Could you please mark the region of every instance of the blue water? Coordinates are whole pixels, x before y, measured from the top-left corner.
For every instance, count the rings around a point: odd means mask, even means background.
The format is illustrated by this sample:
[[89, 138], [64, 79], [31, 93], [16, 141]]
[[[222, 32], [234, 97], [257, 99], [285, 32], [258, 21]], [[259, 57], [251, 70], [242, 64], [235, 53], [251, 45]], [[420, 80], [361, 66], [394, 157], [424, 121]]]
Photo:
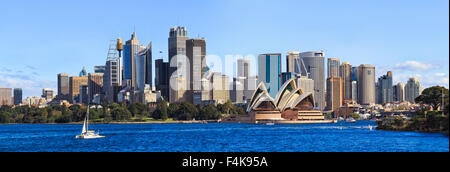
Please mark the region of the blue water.
[[374, 126], [375, 122], [365, 121], [359, 121], [354, 124], [348, 123], [340, 124], [316, 124], [276, 125], [272, 126], [247, 124], [120, 124], [90, 125], [90, 129], [100, 130], [106, 138], [91, 140], [79, 140], [74, 137], [80, 133], [82, 125], [0, 125], [0, 151], [63, 152], [179, 152], [291, 152], [430, 152], [449, 152], [449, 137], [439, 134], [411, 132], [369, 131], [368, 125]]

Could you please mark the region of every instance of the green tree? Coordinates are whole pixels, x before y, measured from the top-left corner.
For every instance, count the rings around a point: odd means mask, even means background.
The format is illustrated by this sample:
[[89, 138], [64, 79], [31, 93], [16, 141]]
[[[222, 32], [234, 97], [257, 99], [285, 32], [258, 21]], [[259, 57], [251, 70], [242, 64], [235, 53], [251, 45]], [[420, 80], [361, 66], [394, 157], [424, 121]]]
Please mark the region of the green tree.
[[167, 120], [168, 118], [168, 109], [167, 102], [163, 100], [163, 101], [159, 103], [155, 111], [153, 112], [152, 117], [155, 119]]
[[177, 111], [179, 108], [179, 106], [177, 104], [173, 103], [171, 103], [168, 108], [168, 116], [171, 118], [173, 118], [177, 116]]
[[442, 93], [444, 90], [444, 104], [448, 104], [449, 98], [449, 90], [444, 87], [436, 86], [433, 87], [431, 87], [424, 90], [420, 96], [415, 99], [416, 102], [419, 103], [424, 104], [428, 104], [432, 106], [435, 110], [442, 105]]
[[176, 113], [177, 114], [176, 118], [180, 120], [191, 120], [198, 114], [198, 110], [195, 105], [192, 104], [188, 102], [182, 102], [184, 103], [180, 104], [179, 108]]

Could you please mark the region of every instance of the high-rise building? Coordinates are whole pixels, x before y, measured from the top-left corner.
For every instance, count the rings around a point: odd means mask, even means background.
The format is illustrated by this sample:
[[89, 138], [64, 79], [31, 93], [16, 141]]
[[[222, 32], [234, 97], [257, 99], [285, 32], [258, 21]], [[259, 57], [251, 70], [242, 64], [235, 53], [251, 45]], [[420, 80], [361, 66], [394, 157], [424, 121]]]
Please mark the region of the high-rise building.
[[22, 97], [23, 95], [22, 88], [14, 88], [14, 94], [13, 92], [14, 96], [14, 105], [20, 105], [22, 102]]
[[305, 94], [308, 93], [314, 93], [314, 80], [311, 79], [306, 76], [301, 76], [300, 74], [296, 74], [296, 79], [297, 87], [301, 89]]
[[328, 78], [333, 77], [340, 77], [340, 60], [337, 58], [328, 58], [327, 65], [328, 74]]
[[156, 90], [160, 91], [161, 92], [161, 96], [166, 100], [173, 101], [169, 99], [169, 74], [169, 64], [168, 62], [164, 62], [163, 59], [158, 59], [156, 60], [155, 61], [155, 84]]
[[390, 71], [385, 75], [384, 75], [379, 78], [378, 78], [377, 97], [377, 103], [380, 104], [390, 103], [393, 102], [393, 81], [392, 72]]
[[422, 86], [418, 79], [419, 78], [410, 78], [407, 83], [405, 87], [405, 100], [411, 102], [411, 103], [415, 103], [415, 99], [421, 95], [423, 90]]
[[352, 81], [351, 88], [351, 94], [352, 92], [351, 96], [351, 100], [355, 102], [359, 101], [358, 100], [358, 86], [357, 81]]
[[92, 101], [97, 94], [102, 94], [103, 92], [103, 73], [89, 73], [88, 76], [88, 89], [89, 103], [92, 102]]
[[405, 87], [403, 83], [399, 82], [398, 84], [393, 86], [393, 97], [394, 97], [393, 101], [400, 102], [404, 102], [405, 100]]
[[245, 83], [247, 79], [248, 78], [242, 77], [236, 77], [238, 78], [233, 78], [233, 88], [230, 92], [230, 98], [232, 102], [237, 103], [243, 103], [245, 100]]
[[69, 75], [65, 73], [60, 73], [62, 74], [58, 74], [58, 86], [57, 90], [58, 92], [57, 98], [61, 100], [69, 100]]
[[343, 100], [351, 100], [352, 98], [352, 75], [351, 77], [352, 71], [352, 66], [349, 62], [345, 62], [340, 65], [340, 77], [342, 78], [343, 92]]
[[10, 106], [13, 105], [12, 96], [12, 89], [10, 88], [1, 88], [0, 86], [0, 105], [6, 105]]
[[342, 79], [339, 77], [331, 77], [327, 79], [327, 88], [326, 97], [327, 105], [326, 109], [329, 110], [333, 111], [341, 107], [342, 105]]
[[120, 68], [121, 64], [121, 59], [119, 58], [117, 59], [111, 59], [107, 61], [106, 62], [106, 69], [103, 77], [104, 91], [107, 97], [110, 102], [117, 102], [117, 95], [118, 93], [115, 88], [120, 87], [122, 84], [122, 76]]
[[136, 72], [136, 89], [141, 91], [143, 92], [145, 88], [145, 85], [149, 85], [151, 87], [153, 86], [152, 81], [152, 44], [150, 41], [150, 44], [145, 48], [140, 50], [140, 51], [136, 57], [135, 56], [136, 64], [135, 68]]
[[358, 103], [362, 105], [369, 106], [376, 104], [375, 99], [375, 66], [371, 65], [363, 64], [358, 67]]
[[302, 76], [307, 76], [312, 79], [314, 80], [314, 93], [315, 107], [317, 107], [321, 110], [323, 110], [325, 105], [325, 81], [324, 64], [325, 54], [322, 50], [321, 52], [305, 52], [300, 54], [301, 67], [300, 68]]
[[89, 90], [88, 92], [89, 88], [88, 85], [81, 85], [79, 89], [80, 90], [79, 97], [79, 103], [87, 105], [88, 103], [89, 105]]
[[243, 77], [247, 78], [251, 75], [250, 70], [250, 59], [238, 59], [237, 62], [238, 67], [237, 70], [237, 77]]
[[49, 102], [53, 100], [54, 96], [54, 90], [52, 90], [49, 88], [44, 88], [42, 91], [42, 95], [41, 97], [45, 99], [45, 100]]
[[79, 76], [80, 77], [87, 76], [87, 72], [85, 67], [82, 67], [84, 68], [80, 71]]
[[70, 77], [69, 80], [69, 90], [70, 100], [68, 100], [72, 103], [80, 103], [79, 96], [80, 90], [80, 86], [83, 85], [88, 85], [88, 78], [87, 76], [83, 76], [81, 77]]
[[281, 74], [282, 68], [281, 63], [281, 54], [263, 54], [258, 56], [258, 68], [259, 78], [258, 83], [264, 82], [266, 86], [270, 96], [275, 98], [281, 86]]
[[[184, 94], [187, 87], [186, 85], [175, 85], [181, 83], [188, 84], [190, 80], [186, 77], [187, 70], [186, 41], [189, 39], [187, 29], [184, 27], [178, 26], [180, 27], [171, 28], [170, 31], [168, 41], [169, 68], [168, 70], [169, 92], [169, 96], [170, 102], [181, 102]], [[178, 73], [174, 74], [175, 70]], [[171, 97], [172, 95], [177, 97]]]
[[229, 88], [229, 77], [220, 73], [214, 73], [211, 78], [211, 85], [212, 87], [210, 88], [211, 92], [211, 100], [215, 101], [215, 103], [221, 104], [226, 103], [229, 99], [230, 101]]
[[358, 81], [358, 67], [352, 67], [351, 72], [351, 77], [352, 81]]
[[289, 80], [294, 77], [293, 73], [289, 72], [283, 72], [281, 77], [282, 79], [282, 84], [281, 82], [282, 85]]
[[194, 92], [200, 91], [202, 90], [201, 81], [205, 76], [206, 72], [206, 40], [204, 39], [190, 39], [186, 41], [186, 54], [190, 63], [187, 67], [188, 75], [186, 75], [186, 76], [188, 83], [188, 99], [192, 103], [193, 103], [192, 94]]
[[141, 47], [138, 40], [136, 36], [136, 32], [135, 31], [132, 35], [130, 40], [126, 41], [126, 43], [124, 46], [123, 52], [124, 72], [124, 80], [127, 80], [127, 83], [129, 83], [132, 89], [136, 89], [136, 57]]
[[94, 73], [105, 73], [106, 67], [107, 66], [94, 66]]
[[300, 52], [294, 51], [289, 51], [286, 56], [286, 62], [287, 70], [285, 71], [295, 74], [297, 69], [298, 72], [297, 66], [298, 68], [298, 63], [300, 56]]

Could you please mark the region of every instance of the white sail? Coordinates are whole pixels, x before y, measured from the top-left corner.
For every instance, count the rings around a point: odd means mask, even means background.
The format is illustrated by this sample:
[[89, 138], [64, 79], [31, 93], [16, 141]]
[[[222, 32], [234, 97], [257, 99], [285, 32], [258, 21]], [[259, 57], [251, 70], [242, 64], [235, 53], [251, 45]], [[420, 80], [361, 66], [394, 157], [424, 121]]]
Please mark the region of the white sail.
[[82, 132], [81, 131], [82, 134], [87, 132], [87, 119], [85, 118], [83, 125]]

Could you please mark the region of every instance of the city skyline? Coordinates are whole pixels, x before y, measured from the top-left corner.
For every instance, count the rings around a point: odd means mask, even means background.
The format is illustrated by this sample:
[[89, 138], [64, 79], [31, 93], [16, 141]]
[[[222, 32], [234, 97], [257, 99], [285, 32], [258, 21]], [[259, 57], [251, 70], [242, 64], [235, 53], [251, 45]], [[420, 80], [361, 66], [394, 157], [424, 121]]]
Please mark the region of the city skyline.
[[[0, 7], [2, 16], [17, 15], [14, 20], [3, 17], [0, 29], [0, 36], [6, 40], [0, 43], [0, 49], [3, 53], [0, 57], [2, 61], [0, 65], [0, 86], [5, 88], [23, 88], [23, 98], [30, 96], [39, 96], [43, 88], [57, 89], [57, 74], [66, 73], [75, 77], [84, 65], [88, 72], [93, 72], [93, 66], [104, 65], [107, 56], [109, 41], [120, 37], [125, 40], [129, 39], [135, 27], [140, 42], [144, 45], [153, 42], [153, 61], [163, 57], [167, 61], [167, 40], [170, 28], [180, 25], [188, 29], [190, 38], [204, 37], [208, 43], [207, 55], [217, 55], [223, 59], [227, 55], [252, 55], [256, 57], [260, 54], [273, 53], [282, 53], [282, 73], [286, 67], [285, 57], [288, 51], [302, 52], [324, 50], [327, 58], [340, 58], [341, 62], [349, 62], [354, 66], [369, 64], [376, 66], [376, 79], [389, 71], [393, 71], [393, 83], [406, 83], [410, 77], [417, 76], [425, 88], [434, 85], [448, 86], [448, 1], [439, 1], [432, 3], [415, 1], [406, 3], [402, 1], [392, 2], [356, 2], [352, 1], [320, 3], [324, 10], [321, 14], [310, 15], [312, 9], [297, 7], [299, 6], [314, 7], [317, 3], [292, 1], [270, 1], [263, 4], [254, 4], [250, 1], [243, 2], [237, 1], [214, 2], [200, 1], [190, 4], [186, 2], [177, 2], [180, 6], [174, 6], [175, 1], [162, 2], [152, 1], [162, 9], [139, 10], [143, 8], [135, 5], [136, 16], [150, 16], [154, 23], [143, 24], [140, 17], [132, 17], [130, 10], [119, 11], [137, 3], [114, 5], [94, 1], [90, 7], [81, 6], [79, 2], [75, 3], [50, 2], [28, 2], [37, 5], [23, 6], [16, 2], [6, 2], [7, 9]], [[195, 17], [201, 14], [195, 11], [191, 14], [179, 15], [169, 13], [170, 9], [185, 13], [194, 7], [212, 15], [200, 20]], [[100, 14], [116, 8], [123, 16]], [[251, 74], [257, 74], [257, 61], [253, 60], [251, 64]], [[263, 14], [258, 10], [273, 7], [274, 14]], [[362, 16], [352, 16], [344, 9], [350, 9]], [[267, 17], [271, 20], [267, 27], [258, 27], [265, 23]], [[39, 9], [31, 18], [26, 10], [32, 11]], [[166, 17], [157, 13], [165, 10]], [[296, 12], [292, 12], [295, 6], [300, 9]], [[315, 21], [319, 26], [312, 24], [306, 24]], [[286, 11], [283, 15], [274, 13]], [[235, 73], [228, 74], [232, 79]], [[373, 11], [380, 10], [382, 14]], [[234, 19], [239, 16], [239, 20]]]

